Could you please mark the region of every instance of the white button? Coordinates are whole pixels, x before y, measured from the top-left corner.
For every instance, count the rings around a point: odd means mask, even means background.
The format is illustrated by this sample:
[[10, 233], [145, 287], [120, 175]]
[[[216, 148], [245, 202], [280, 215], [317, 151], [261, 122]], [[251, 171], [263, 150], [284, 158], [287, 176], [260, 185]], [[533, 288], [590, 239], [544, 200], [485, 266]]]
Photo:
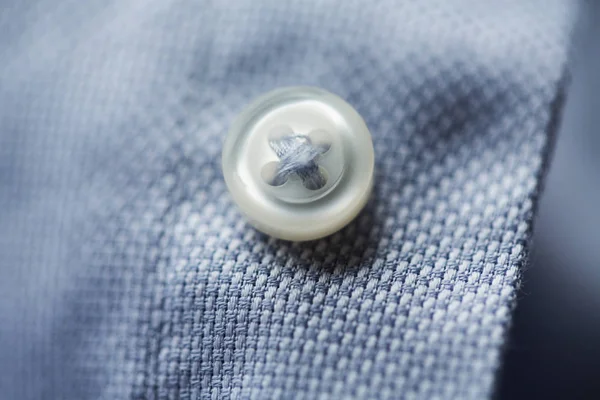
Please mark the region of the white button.
[[374, 152], [370, 133], [364, 121], [352, 107], [339, 97], [321, 89], [308, 87], [292, 87], [274, 90], [258, 98], [245, 109], [234, 122], [225, 141], [222, 158], [222, 162], [225, 181], [234, 200], [253, 225], [258, 229], [277, 238], [298, 241], [311, 240], [326, 236], [342, 228], [358, 214], [367, 201], [372, 187], [374, 166]]

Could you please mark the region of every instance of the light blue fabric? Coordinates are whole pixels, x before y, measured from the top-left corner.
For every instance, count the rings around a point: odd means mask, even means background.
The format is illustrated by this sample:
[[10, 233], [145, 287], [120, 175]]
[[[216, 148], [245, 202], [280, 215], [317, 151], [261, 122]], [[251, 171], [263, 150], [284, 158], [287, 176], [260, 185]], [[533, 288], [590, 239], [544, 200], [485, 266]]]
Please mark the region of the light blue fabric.
[[[579, 4], [573, 0], [455, 1], [316, 1], [242, 0], [228, 1], [146, 0], [142, 1], [4, 0], [0, 6], [0, 399], [376, 398], [475, 399], [490, 397], [527, 249], [536, 199], [561, 103], [571, 33]], [[317, 242], [298, 244], [269, 239], [245, 224], [226, 191], [219, 165], [222, 139], [232, 118], [255, 96], [283, 85], [317, 85], [344, 97], [363, 115], [373, 134], [377, 173], [373, 196], [365, 211], [343, 231]]]

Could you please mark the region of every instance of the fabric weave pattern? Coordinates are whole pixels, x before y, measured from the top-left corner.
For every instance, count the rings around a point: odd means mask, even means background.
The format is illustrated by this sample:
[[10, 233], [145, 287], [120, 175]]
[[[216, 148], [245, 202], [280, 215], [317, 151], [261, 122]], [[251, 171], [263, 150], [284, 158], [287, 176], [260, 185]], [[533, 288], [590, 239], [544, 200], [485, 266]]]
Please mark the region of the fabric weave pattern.
[[[534, 0], [320, 1], [237, 0], [233, 1], [147, 0], [142, 1], [4, 0], [0, 17], [0, 251], [0, 318], [0, 399], [382, 398], [437, 399], [490, 397], [522, 269], [525, 263], [536, 199], [561, 104], [571, 34], [579, 4], [571, 0]], [[363, 213], [344, 230], [320, 241], [300, 244], [270, 239], [247, 226], [229, 198], [219, 169], [221, 144], [231, 120], [254, 96], [288, 84], [318, 86], [342, 96], [360, 112], [372, 132], [376, 156], [376, 178], [373, 196]]]

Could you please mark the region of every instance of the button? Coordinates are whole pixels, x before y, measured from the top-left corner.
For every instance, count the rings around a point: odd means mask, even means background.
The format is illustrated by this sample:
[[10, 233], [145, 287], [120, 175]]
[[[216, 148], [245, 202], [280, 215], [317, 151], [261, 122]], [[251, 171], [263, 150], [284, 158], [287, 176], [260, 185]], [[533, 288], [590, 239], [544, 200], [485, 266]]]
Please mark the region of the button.
[[374, 152], [370, 133], [363, 119], [349, 104], [339, 97], [319, 88], [305, 87], [291, 87], [278, 89], [261, 96], [250, 104], [233, 123], [225, 141], [222, 156], [222, 164], [225, 181], [235, 202], [255, 227], [266, 234], [286, 240], [301, 241], [317, 239], [336, 232], [350, 222], [361, 211], [368, 199], [372, 188], [374, 167]]

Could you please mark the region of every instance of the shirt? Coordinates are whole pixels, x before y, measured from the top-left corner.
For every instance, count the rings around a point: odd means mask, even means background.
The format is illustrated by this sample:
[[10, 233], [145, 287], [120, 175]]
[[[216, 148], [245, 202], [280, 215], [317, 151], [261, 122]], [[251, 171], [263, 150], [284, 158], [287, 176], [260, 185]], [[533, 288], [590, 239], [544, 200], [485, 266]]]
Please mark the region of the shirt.
[[[0, 17], [0, 290], [1, 394], [6, 399], [342, 398], [477, 399], [491, 397], [522, 269], [527, 262], [532, 221], [563, 101], [571, 37], [580, 2], [569, 0], [444, 1], [328, 1], [284, 2], [273, 0], [198, 1], [184, 0], [138, 1], [4, 0]], [[366, 209], [348, 227], [322, 240], [300, 244], [270, 239], [246, 224], [227, 193], [219, 167], [222, 142], [229, 123], [252, 97], [287, 84], [320, 86], [343, 97], [362, 114], [373, 135], [376, 165], [374, 190]]]

